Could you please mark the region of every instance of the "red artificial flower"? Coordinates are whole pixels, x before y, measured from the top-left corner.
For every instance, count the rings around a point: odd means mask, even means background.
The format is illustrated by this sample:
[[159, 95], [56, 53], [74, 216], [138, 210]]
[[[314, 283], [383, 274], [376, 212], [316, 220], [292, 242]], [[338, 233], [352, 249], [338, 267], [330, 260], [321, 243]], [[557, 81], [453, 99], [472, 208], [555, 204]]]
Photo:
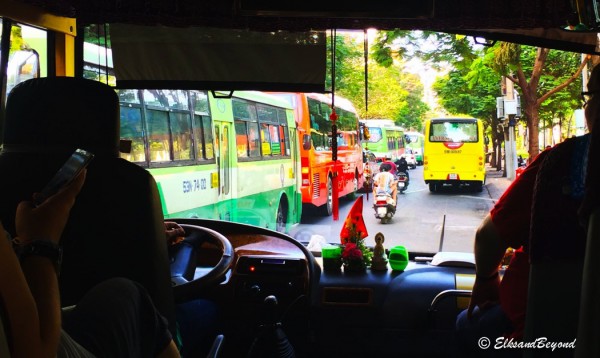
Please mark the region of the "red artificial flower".
[[344, 248], [344, 249], [342, 253], [342, 258], [348, 260], [362, 260], [363, 256], [363, 255], [362, 251], [358, 248], [356, 244], [352, 243], [347, 243]]

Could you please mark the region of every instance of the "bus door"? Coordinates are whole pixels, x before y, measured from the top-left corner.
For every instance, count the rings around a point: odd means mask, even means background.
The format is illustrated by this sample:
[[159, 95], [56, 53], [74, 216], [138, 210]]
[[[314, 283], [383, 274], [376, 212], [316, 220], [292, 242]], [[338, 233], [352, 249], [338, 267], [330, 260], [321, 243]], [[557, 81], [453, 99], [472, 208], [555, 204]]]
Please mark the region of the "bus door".
[[219, 122], [215, 121], [216, 160], [218, 173], [218, 201], [217, 203], [220, 219], [230, 221], [234, 212], [232, 196], [232, 176], [230, 142], [230, 123], [224, 122]]

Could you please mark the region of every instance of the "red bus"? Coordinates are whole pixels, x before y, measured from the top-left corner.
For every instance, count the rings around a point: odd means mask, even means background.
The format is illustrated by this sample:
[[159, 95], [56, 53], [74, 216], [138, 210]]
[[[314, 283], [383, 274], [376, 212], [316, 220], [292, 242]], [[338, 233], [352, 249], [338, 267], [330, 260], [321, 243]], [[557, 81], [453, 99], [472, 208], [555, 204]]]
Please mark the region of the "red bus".
[[359, 122], [356, 110], [350, 101], [336, 95], [334, 99], [335, 110], [338, 117], [336, 122], [338, 130], [336, 141], [338, 146], [337, 163], [336, 171], [332, 160], [331, 135], [331, 123], [330, 116], [332, 109], [331, 95], [315, 93], [275, 93], [279, 96], [289, 101], [295, 109], [297, 126], [301, 143], [300, 147], [302, 184], [301, 183], [302, 201], [305, 207], [317, 208], [325, 215], [330, 216], [333, 211], [333, 191], [334, 173], [337, 172], [337, 178], [338, 198], [355, 193], [363, 184], [362, 148], [359, 138]]

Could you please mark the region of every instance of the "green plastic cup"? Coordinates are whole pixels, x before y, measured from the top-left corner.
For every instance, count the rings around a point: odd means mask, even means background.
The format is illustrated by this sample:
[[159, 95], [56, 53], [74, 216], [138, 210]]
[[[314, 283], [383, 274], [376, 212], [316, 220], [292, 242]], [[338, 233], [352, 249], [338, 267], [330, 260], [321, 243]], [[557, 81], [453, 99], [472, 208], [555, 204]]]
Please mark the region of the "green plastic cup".
[[341, 257], [342, 251], [341, 247], [332, 245], [322, 247], [321, 251], [323, 260], [323, 269], [326, 271], [339, 271], [341, 267], [342, 262], [341, 261]]
[[408, 252], [404, 246], [394, 246], [389, 251], [389, 262], [392, 270], [399, 271], [404, 271], [407, 266], [409, 261], [409, 257]]

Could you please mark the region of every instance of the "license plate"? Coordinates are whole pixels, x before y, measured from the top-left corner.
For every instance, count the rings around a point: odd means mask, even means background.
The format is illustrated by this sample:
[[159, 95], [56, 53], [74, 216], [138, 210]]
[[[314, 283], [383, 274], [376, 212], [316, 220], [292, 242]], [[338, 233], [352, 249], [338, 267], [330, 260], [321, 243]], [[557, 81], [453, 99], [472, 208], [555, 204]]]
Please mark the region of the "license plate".
[[452, 180], [457, 180], [457, 175], [456, 173], [452, 173], [450, 174], [449, 175], [449, 179]]

